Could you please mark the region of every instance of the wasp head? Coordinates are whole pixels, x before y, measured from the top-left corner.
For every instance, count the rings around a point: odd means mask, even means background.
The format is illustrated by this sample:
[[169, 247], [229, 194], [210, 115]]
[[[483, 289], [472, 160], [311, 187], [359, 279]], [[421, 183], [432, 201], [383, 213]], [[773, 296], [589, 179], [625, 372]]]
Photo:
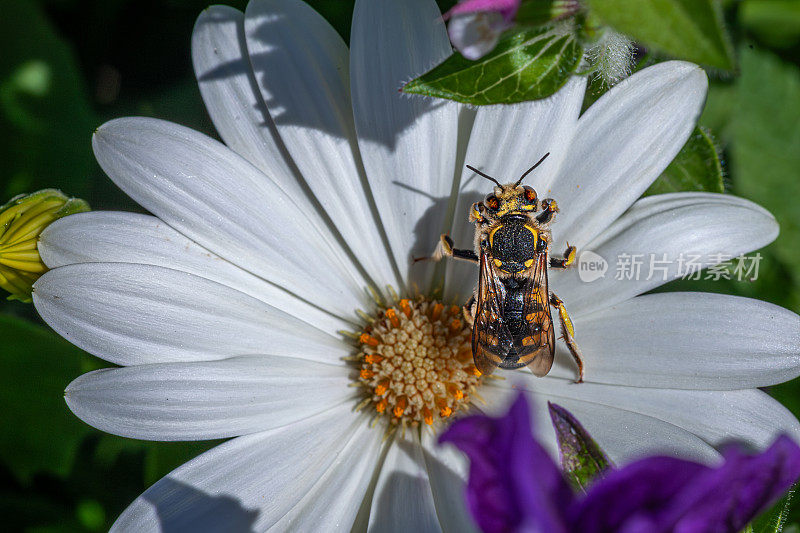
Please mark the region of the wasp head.
[[549, 151], [540, 160], [524, 173], [515, 183], [503, 185], [492, 177], [468, 165], [467, 168], [496, 184], [493, 193], [487, 195], [483, 202], [474, 204], [470, 219], [481, 221], [483, 212], [491, 218], [499, 219], [509, 215], [515, 216], [524, 215], [535, 212], [541, 207], [535, 189], [526, 185], [520, 185], [523, 179], [549, 156]]
[[494, 218], [501, 218], [507, 215], [522, 215], [528, 213], [536, 212], [539, 208], [539, 203], [536, 191], [531, 187], [524, 185], [508, 184], [495, 187], [493, 193], [487, 195], [483, 202], [484, 207], [490, 216]]

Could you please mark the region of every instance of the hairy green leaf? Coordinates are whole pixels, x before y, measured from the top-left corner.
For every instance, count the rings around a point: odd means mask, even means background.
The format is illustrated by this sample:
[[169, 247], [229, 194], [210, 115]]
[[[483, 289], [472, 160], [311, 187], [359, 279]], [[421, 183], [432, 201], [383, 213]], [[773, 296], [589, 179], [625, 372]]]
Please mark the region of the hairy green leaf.
[[753, 533], [780, 533], [783, 531], [788, 513], [790, 509], [790, 505], [794, 488], [785, 495], [770, 509], [755, 520], [748, 526]]
[[676, 157], [644, 194], [647, 195], [686, 191], [724, 192], [722, 167], [719, 154], [712, 136], [705, 128], [697, 127]]
[[676, 57], [725, 70], [731, 70], [736, 66], [731, 45], [723, 24], [720, 6], [716, 0], [588, 0], [591, 11], [606, 24], [642, 43], [646, 46]]
[[571, 33], [552, 28], [539, 29], [521, 29], [506, 33], [493, 51], [477, 61], [469, 61], [456, 52], [437, 67], [408, 83], [402, 90], [407, 93], [444, 98], [475, 105], [513, 103], [544, 98], [551, 95], [561, 88], [575, 71], [583, 54], [583, 49]]

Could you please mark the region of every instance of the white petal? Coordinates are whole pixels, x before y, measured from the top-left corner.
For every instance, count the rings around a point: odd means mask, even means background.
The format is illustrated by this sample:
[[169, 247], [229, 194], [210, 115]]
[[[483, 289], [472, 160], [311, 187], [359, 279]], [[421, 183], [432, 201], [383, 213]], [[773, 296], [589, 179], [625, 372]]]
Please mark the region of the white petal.
[[380, 285], [398, 282], [372, 209], [370, 197], [355, 155], [355, 130], [350, 102], [348, 56], [347, 46], [326, 20], [305, 3], [298, 0], [255, 0], [248, 3], [244, 25], [248, 49], [258, 87], [279, 132], [308, 186], [363, 266]]
[[287, 162], [286, 151], [257, 88], [247, 52], [244, 36], [244, 15], [239, 11], [228, 6], [214, 5], [204, 10], [197, 19], [192, 37], [192, 58], [199, 87], [209, 114], [220, 136], [226, 145], [276, 181], [286, 191], [294, 196], [301, 197], [305, 194]]
[[226, 286], [189, 274], [160, 267], [122, 263], [84, 263], [53, 269], [35, 283], [33, 298], [37, 311], [52, 328], [75, 345], [110, 362], [123, 365], [169, 362], [218, 360], [239, 355], [264, 354], [291, 356], [331, 363], [351, 351], [342, 341], [275, 308]]
[[[112, 531], [263, 531], [273, 527], [282, 531], [289, 527], [283, 520], [295, 519], [304, 526], [306, 519], [348, 530], [354, 518], [377, 461], [380, 434], [352, 414], [350, 406], [340, 406], [320, 415], [270, 431], [238, 438], [217, 447], [180, 467], [151, 487], [124, 512], [113, 526]], [[314, 507], [306, 500], [317, 496]]]
[[352, 531], [350, 525], [355, 522], [359, 508], [377, 469], [381, 442], [380, 434], [373, 428], [360, 427], [340, 454], [335, 465], [329, 469], [312, 490], [303, 495], [302, 499], [272, 527], [277, 531], [313, 531], [319, 528], [319, 524], [329, 524], [333, 530]]
[[319, 413], [353, 398], [347, 366], [339, 364], [326, 364], [280, 356], [242, 356], [221, 361], [138, 365], [133, 367], [104, 369], [84, 374], [72, 382], [65, 391], [65, 399], [73, 413], [87, 423], [103, 431], [131, 438], [162, 441], [215, 439], [249, 434], [286, 425]]
[[341, 316], [350, 316], [361, 301], [357, 298], [366, 284], [325, 225], [311, 209], [306, 209], [271, 180], [225, 146], [199, 133], [176, 124], [149, 118], [122, 118], [106, 123], [94, 133], [93, 146], [98, 162], [120, 188], [144, 207], [177, 230], [204, 247], [237, 265]]
[[359, 146], [377, 208], [382, 217], [395, 259], [402, 273], [425, 288], [429, 266], [419, 263], [412, 267], [412, 256], [428, 256], [442, 230], [453, 183], [458, 131], [458, 105], [448, 101], [402, 95], [399, 90], [404, 83], [425, 72], [449, 56], [452, 50], [436, 3], [432, 0], [358, 0], [355, 7], [351, 35], [351, 82], [353, 106]]
[[[591, 382], [649, 387], [661, 387], [681, 389], [739, 389], [765, 386], [790, 380], [800, 374], [800, 317], [785, 309], [759, 300], [718, 294], [686, 292], [644, 295], [574, 320], [576, 336], [586, 362], [586, 380]], [[566, 350], [559, 350], [553, 375], [568, 377], [575, 376], [574, 366]]]
[[639, 197], [673, 159], [688, 138], [703, 107], [708, 81], [703, 70], [689, 62], [669, 61], [645, 69], [624, 80], [607, 92], [581, 116], [569, 153], [552, 188], [552, 197], [557, 200], [561, 211], [553, 227], [554, 240], [562, 243], [566, 240], [580, 248], [601, 232]]
[[[629, 411], [645, 415], [678, 427], [695, 435], [712, 446], [717, 447], [731, 440], [740, 440], [759, 449], [766, 448], [781, 432], [786, 434], [800, 441], [800, 425], [793, 415], [778, 402], [765, 393], [757, 389], [722, 391], [678, 390], [602, 385], [589, 383], [575, 384], [567, 380], [552, 377], [538, 378], [519, 372], [516, 385], [550, 397], [558, 404], [560, 398], [572, 399]], [[621, 428], [626, 432], [634, 428]]]
[[42, 259], [49, 268], [88, 262], [111, 262], [144, 264], [165, 267], [196, 275], [228, 286], [284, 311], [332, 335], [343, 329], [351, 329], [352, 325], [342, 319], [335, 317], [238, 267], [203, 248], [170, 227], [156, 217], [133, 213], [98, 211], [84, 213], [62, 218], [47, 227], [40, 237], [39, 248]]
[[370, 512], [368, 531], [384, 533], [417, 531], [424, 532], [441, 531], [437, 516], [424, 456], [418, 436], [414, 430], [404, 439], [398, 431], [385, 459], [377, 481]]
[[443, 531], [475, 532], [480, 531], [471, 519], [466, 506], [465, 485], [468, 475], [468, 469], [469, 463], [465, 455], [454, 447], [449, 445], [441, 446], [437, 445], [437, 435], [431, 431], [424, 431], [421, 438], [423, 452], [437, 514]]
[[[565, 398], [554, 400], [566, 408], [581, 422], [586, 421], [585, 427], [590, 434], [596, 437], [615, 464], [623, 464], [632, 460], [657, 454], [675, 456], [711, 464], [718, 460], [719, 454], [712, 446], [691, 432], [666, 421], [647, 415], [612, 406], [605, 406], [590, 402], [583, 402]], [[549, 431], [553, 432], [549, 417], [542, 421], [547, 424]]]
[[[522, 174], [548, 152], [550, 156], [525, 180], [544, 198], [566, 154], [575, 131], [587, 81], [584, 77], [573, 77], [558, 93], [546, 99], [510, 105], [481, 106], [477, 113], [467, 149], [466, 162], [504, 183], [516, 181]], [[455, 210], [455, 217], [451, 234], [458, 248], [473, 249], [475, 226], [468, 221], [471, 204], [481, 200], [493, 190], [493, 184], [464, 167], [461, 171], [460, 188]], [[450, 260], [447, 266], [445, 299], [458, 298], [464, 300], [470, 296], [477, 281], [477, 268], [473, 264]]]
[[[756, 204], [734, 196], [708, 193], [675, 193], [648, 197], [636, 202], [632, 208], [583, 249], [599, 255], [609, 266], [603, 277], [595, 279], [585, 277], [587, 272], [580, 264], [566, 271], [551, 271], [552, 288], [566, 304], [571, 313], [578, 316], [622, 302], [685, 274], [687, 262], [693, 256], [701, 256], [697, 263], [704, 267], [720, 262], [719, 254], [726, 254], [730, 258], [765, 246], [777, 236], [778, 226], [771, 214]], [[633, 260], [640, 263], [640, 273], [627, 280]], [[592, 255], [592, 260], [601, 261]]]
[[[551, 394], [542, 390], [541, 382], [551, 378], [537, 379], [532, 383], [525, 383], [532, 392], [532, 415], [534, 431], [538, 439], [550, 452], [555, 461], [560, 460], [555, 434], [548, 411], [547, 402], [553, 402], [568, 409], [588, 431], [615, 464], [622, 464], [647, 455], [667, 455], [688, 458], [708, 463], [714, 462], [720, 457], [713, 447], [690, 431], [658, 418], [631, 410], [628, 405], [613, 405], [573, 398], [568, 389], [563, 395]], [[490, 405], [481, 409], [495, 416], [504, 413], [518, 392], [505, 384], [481, 388], [481, 394]], [[559, 385], [569, 389], [571, 384], [560, 381]], [[521, 380], [514, 380], [518, 385]]]
[[[472, 129], [467, 150], [467, 163], [489, 174], [502, 183], [514, 182], [536, 162], [549, 153], [548, 157], [523, 181], [538, 191], [540, 197], [545, 197], [551, 184], [556, 177], [559, 166], [568, 154], [571, 141], [575, 134], [586, 85], [586, 77], [575, 76], [570, 79], [561, 90], [552, 96], [544, 99], [516, 104], [485, 106], [479, 107]], [[474, 201], [462, 200], [461, 218], [468, 219], [468, 209], [472, 203], [492, 192], [493, 184], [468, 169], [459, 169], [462, 177], [460, 193], [475, 196]]]

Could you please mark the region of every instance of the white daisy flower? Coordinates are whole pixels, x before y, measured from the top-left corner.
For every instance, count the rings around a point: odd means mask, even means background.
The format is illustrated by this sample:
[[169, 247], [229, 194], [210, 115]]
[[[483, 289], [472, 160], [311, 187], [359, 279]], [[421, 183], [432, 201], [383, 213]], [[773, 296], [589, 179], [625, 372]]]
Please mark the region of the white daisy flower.
[[[114, 182], [154, 216], [115, 212], [82, 213], [57, 221], [44, 232], [38, 247], [50, 271], [35, 284], [34, 303], [44, 319], [70, 342], [120, 367], [92, 372], [76, 379], [65, 392], [68, 405], [84, 421], [107, 432], [144, 440], [232, 439], [168, 474], [143, 494], [119, 517], [115, 530], [299, 530], [452, 531], [473, 528], [463, 507], [464, 459], [450, 448], [435, 447], [436, 433], [451, 415], [482, 396], [481, 409], [504, 408], [513, 382], [570, 409], [616, 462], [654, 450], [714, 460], [718, 443], [735, 438], [763, 447], [778, 433], [800, 434], [796, 418], [758, 388], [790, 379], [800, 373], [800, 319], [788, 311], [760, 301], [714, 294], [677, 293], [637, 296], [664, 282], [660, 277], [622, 282], [609, 275], [585, 284], [574, 270], [552, 275], [552, 285], [574, 317], [576, 336], [586, 360], [586, 384], [574, 385], [575, 367], [566, 351], [557, 353], [555, 369], [544, 379], [519, 370], [503, 380], [478, 380], [469, 357], [469, 333], [450, 304], [468, 298], [477, 277], [473, 265], [413, 263], [411, 258], [428, 253], [448, 229], [458, 245], [469, 247], [473, 231], [466, 219], [469, 202], [491, 190], [463, 167], [468, 162], [495, 176], [513, 179], [547, 151], [551, 156], [527, 180], [541, 195], [556, 198], [562, 211], [553, 226], [556, 251], [568, 241], [603, 257], [654, 252], [674, 260], [681, 252], [740, 254], [763, 246], [775, 238], [778, 227], [768, 211], [730, 195], [684, 193], [638, 199], [685, 143], [703, 106], [707, 81], [702, 69], [684, 62], [664, 62], [621, 82], [579, 117], [586, 80], [577, 77], [550, 100], [472, 110], [447, 102], [401, 96], [401, 83], [444, 59], [452, 50], [434, 0], [359, 0], [355, 8], [350, 50], [322, 17], [298, 0], [253, 0], [244, 14], [218, 5], [200, 15], [191, 44], [201, 92], [224, 145], [186, 127], [150, 118], [123, 118], [101, 126], [93, 138], [96, 159]], [[367, 286], [381, 290], [389, 284], [405, 298], [376, 305]], [[425, 296], [445, 270], [444, 306]], [[376, 322], [367, 327], [356, 309], [364, 309]], [[393, 421], [407, 430], [387, 433]], [[339, 333], [353, 331], [361, 344]], [[678, 276], [673, 260], [666, 277]], [[343, 359], [356, 355], [360, 367]]]

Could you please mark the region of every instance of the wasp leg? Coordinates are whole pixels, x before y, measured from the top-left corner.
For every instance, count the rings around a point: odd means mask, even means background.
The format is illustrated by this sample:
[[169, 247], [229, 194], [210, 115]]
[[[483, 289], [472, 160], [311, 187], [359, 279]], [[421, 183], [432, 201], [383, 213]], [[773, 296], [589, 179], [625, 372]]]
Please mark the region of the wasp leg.
[[559, 317], [564, 340], [578, 367], [578, 378], [575, 383], [582, 383], [584, 376], [584, 361], [580, 350], [574, 339], [574, 327], [565, 307], [562, 300], [555, 295], [552, 291], [550, 294], [550, 304], [558, 310]]
[[546, 199], [542, 200], [541, 205], [542, 211], [536, 218], [537, 222], [541, 224], [549, 224], [552, 220], [555, 214], [559, 212], [558, 206], [555, 200], [551, 198]]
[[567, 248], [563, 255], [563, 258], [550, 258], [549, 263], [549, 267], [554, 268], [565, 269], [574, 264], [576, 257], [576, 247], [572, 246], [567, 243]]
[[476, 303], [476, 298], [474, 294], [462, 308], [463, 315], [466, 322], [471, 329], [474, 324], [474, 315]]
[[440, 236], [440, 240], [432, 257], [436, 262], [444, 257], [451, 257], [475, 263], [479, 263], [479, 259], [477, 255], [473, 250], [459, 249], [454, 248], [454, 242], [452, 238], [445, 234]]

